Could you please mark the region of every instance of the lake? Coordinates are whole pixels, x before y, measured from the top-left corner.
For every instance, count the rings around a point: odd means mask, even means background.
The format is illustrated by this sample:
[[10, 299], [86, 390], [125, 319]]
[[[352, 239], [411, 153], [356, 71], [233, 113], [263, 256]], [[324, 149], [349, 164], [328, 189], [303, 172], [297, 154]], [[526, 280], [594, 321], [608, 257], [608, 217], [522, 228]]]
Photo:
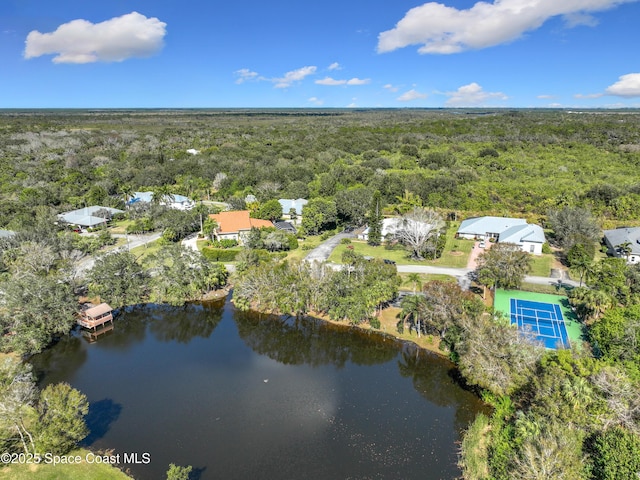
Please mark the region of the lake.
[[115, 329], [92, 343], [77, 332], [31, 360], [41, 387], [64, 380], [87, 395], [91, 405], [87, 421], [92, 432], [83, 444], [94, 450], [113, 449], [113, 454], [127, 455], [125, 466], [138, 479], [163, 479], [170, 463], [193, 466], [196, 479], [452, 479], [461, 473], [455, 465], [461, 433], [479, 412], [487, 409], [477, 397], [457, 384], [454, 366], [443, 358], [381, 335], [347, 327], [333, 326], [319, 320], [271, 316], [236, 310], [230, 302], [223, 300], [177, 307], [151, 305], [124, 312], [115, 319]]

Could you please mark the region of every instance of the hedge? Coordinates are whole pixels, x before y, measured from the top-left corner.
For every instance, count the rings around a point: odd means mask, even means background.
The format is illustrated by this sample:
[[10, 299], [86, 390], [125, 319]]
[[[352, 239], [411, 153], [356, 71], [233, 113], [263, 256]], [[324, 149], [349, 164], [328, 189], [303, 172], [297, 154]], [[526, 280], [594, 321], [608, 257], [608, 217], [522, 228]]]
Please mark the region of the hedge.
[[206, 247], [202, 249], [202, 253], [204, 257], [211, 261], [220, 262], [228, 262], [235, 261], [237, 255], [239, 254], [240, 250], [226, 249], [212, 248]]

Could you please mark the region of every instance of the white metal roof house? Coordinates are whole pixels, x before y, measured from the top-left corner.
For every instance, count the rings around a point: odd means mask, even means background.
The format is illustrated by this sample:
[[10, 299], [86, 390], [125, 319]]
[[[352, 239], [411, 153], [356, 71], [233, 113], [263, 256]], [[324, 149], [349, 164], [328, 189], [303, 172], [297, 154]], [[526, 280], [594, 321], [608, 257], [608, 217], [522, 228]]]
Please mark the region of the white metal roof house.
[[516, 225], [500, 233], [498, 240], [499, 243], [513, 243], [519, 245], [523, 251], [538, 255], [542, 254], [542, 246], [546, 240], [542, 227], [534, 224], [527, 224], [523, 225]]
[[58, 215], [59, 220], [72, 225], [77, 225], [82, 227], [89, 228], [101, 225], [105, 225], [108, 221], [108, 219], [95, 215], [101, 210], [105, 210], [112, 215], [119, 213], [125, 213], [121, 210], [109, 207], [99, 206], [92, 206], [64, 213]]
[[542, 246], [546, 241], [543, 230], [540, 226], [533, 224], [528, 224], [525, 219], [486, 216], [467, 219], [462, 222], [457, 232], [458, 238], [487, 240], [493, 239], [501, 243], [514, 243], [519, 245], [523, 251], [538, 255], [542, 253]]
[[[178, 210], [190, 210], [196, 205], [192, 200], [185, 196], [177, 194], [172, 194], [170, 198], [164, 200], [159, 204]], [[128, 205], [133, 205], [137, 203], [151, 203], [153, 198], [154, 192], [150, 191], [144, 192], [134, 192], [133, 195], [128, 202]]]
[[[604, 239], [610, 254], [619, 258], [626, 258], [627, 262], [631, 264], [640, 263], [640, 227], [628, 227], [604, 231]], [[628, 255], [621, 247], [627, 244], [630, 249]]]

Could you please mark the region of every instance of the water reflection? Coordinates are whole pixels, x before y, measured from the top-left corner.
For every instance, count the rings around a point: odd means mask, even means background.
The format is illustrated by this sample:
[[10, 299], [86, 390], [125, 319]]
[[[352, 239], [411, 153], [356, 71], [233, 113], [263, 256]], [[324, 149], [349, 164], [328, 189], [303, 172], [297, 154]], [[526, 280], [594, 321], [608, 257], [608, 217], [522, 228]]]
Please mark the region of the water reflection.
[[90, 432], [82, 443], [86, 446], [90, 446], [95, 442], [105, 436], [113, 423], [117, 421], [120, 416], [123, 406], [107, 398], [99, 401], [90, 403], [88, 415], [86, 417], [86, 422]]
[[285, 317], [238, 311], [234, 316], [238, 329], [239, 335], [254, 352], [265, 355], [284, 364], [298, 365], [305, 364], [313, 366], [332, 365], [341, 368], [348, 362], [360, 365], [371, 365], [389, 362], [398, 355], [398, 347], [396, 342], [378, 335], [372, 335], [359, 329], [328, 324], [317, 319]]
[[209, 338], [222, 318], [222, 306], [224, 305], [224, 301], [196, 304], [188, 304], [182, 307], [156, 307], [157, 312], [154, 316], [153, 320], [161, 319], [161, 321], [152, 321], [150, 324], [150, 332], [159, 340], [164, 342], [175, 341], [180, 343], [187, 344], [193, 339], [197, 337], [204, 338]]

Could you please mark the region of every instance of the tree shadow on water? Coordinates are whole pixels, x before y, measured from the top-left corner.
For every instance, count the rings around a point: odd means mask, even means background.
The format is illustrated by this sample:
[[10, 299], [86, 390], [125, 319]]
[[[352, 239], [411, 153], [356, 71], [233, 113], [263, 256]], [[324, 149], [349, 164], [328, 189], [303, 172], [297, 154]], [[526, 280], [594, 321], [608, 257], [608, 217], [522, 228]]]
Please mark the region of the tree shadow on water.
[[118, 404], [107, 398], [90, 404], [88, 414], [85, 419], [88, 428], [90, 432], [88, 436], [82, 442], [82, 446], [90, 446], [96, 441], [102, 438], [108, 431], [112, 423], [118, 419], [122, 410], [122, 405]]
[[193, 467], [193, 468], [189, 475], [189, 480], [201, 480], [202, 476], [204, 473], [207, 467]]

